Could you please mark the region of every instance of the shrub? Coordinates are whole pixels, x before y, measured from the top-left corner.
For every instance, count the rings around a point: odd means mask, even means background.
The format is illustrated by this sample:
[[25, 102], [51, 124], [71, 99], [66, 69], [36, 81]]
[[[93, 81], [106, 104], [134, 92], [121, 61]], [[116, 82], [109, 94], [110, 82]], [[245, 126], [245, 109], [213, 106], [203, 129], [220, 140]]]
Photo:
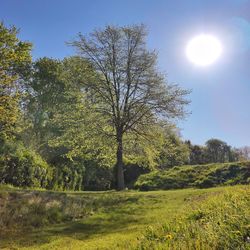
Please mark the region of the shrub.
[[26, 148], [21, 144], [8, 142], [0, 147], [0, 183], [10, 184], [19, 187], [39, 187], [43, 188], [47, 187], [48, 183], [52, 176], [52, 168], [42, 159], [40, 155], [31, 150]]

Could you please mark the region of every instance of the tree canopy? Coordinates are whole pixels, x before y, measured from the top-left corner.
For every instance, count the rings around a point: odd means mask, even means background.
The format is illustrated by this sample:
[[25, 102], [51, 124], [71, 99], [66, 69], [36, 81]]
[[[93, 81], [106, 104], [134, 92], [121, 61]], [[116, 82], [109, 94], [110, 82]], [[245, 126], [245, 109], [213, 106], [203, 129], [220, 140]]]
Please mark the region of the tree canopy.
[[112, 133], [116, 140], [117, 146], [117, 185], [118, 189], [124, 189], [123, 160], [123, 138], [124, 134], [131, 132], [144, 136], [148, 136], [144, 131], [150, 126], [154, 125], [160, 120], [181, 117], [185, 114], [184, 107], [188, 102], [185, 98], [188, 92], [182, 89], [177, 85], [168, 84], [162, 74], [157, 71], [157, 55], [155, 51], [148, 51], [145, 41], [146, 35], [145, 26], [130, 26], [120, 27], [108, 26], [102, 30], [96, 30], [87, 37], [80, 34], [77, 40], [69, 43], [77, 49], [79, 55], [90, 62], [99, 74], [99, 79], [93, 82], [89, 82], [87, 86], [93, 101], [96, 105], [96, 111], [107, 117], [109, 123], [113, 130]]
[[5, 27], [3, 23], [0, 23], [0, 136], [3, 138], [13, 135], [13, 129], [18, 119], [20, 110], [19, 105], [21, 89], [20, 75], [21, 69], [31, 62], [31, 57], [30, 53], [31, 49], [31, 44], [27, 42], [22, 42], [17, 38], [18, 30], [14, 26], [10, 28]]

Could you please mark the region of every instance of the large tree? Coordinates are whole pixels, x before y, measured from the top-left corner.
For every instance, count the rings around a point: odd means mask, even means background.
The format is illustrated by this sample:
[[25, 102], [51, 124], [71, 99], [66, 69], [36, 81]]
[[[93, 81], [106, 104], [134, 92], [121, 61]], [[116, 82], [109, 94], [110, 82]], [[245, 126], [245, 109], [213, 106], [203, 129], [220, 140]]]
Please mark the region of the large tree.
[[144, 132], [149, 126], [154, 125], [157, 121], [180, 117], [184, 115], [184, 107], [188, 102], [185, 98], [188, 91], [182, 89], [175, 85], [168, 84], [162, 74], [157, 71], [157, 55], [155, 51], [149, 51], [146, 47], [145, 41], [146, 37], [145, 27], [142, 25], [136, 26], [116, 27], [107, 26], [104, 30], [97, 30], [86, 37], [79, 33], [78, 39], [69, 43], [76, 48], [80, 56], [90, 61], [99, 74], [99, 80], [91, 82], [87, 85], [87, 90], [90, 95], [92, 102], [97, 104], [96, 111], [106, 117], [113, 129], [113, 135], [117, 145], [116, 162], [117, 184], [117, 189], [122, 190], [125, 186], [124, 182], [123, 163], [123, 141], [124, 135], [130, 132], [143, 136], [148, 136]]
[[9, 136], [13, 134], [13, 130], [18, 118], [20, 112], [19, 105], [21, 88], [20, 87], [20, 72], [22, 72], [24, 67], [31, 62], [30, 49], [31, 51], [31, 44], [27, 42], [22, 42], [17, 38], [18, 30], [14, 27], [9, 28], [5, 27], [3, 23], [0, 23], [0, 136], [3, 137]]

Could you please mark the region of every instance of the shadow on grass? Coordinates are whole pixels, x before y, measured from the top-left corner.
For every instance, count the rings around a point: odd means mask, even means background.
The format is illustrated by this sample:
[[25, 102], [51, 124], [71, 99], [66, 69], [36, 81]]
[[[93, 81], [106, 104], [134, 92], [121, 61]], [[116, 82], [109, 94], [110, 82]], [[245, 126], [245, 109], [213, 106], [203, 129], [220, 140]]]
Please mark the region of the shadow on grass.
[[140, 196], [136, 197], [130, 197], [123, 202], [117, 204], [103, 209], [102, 208], [95, 214], [83, 220], [55, 225], [45, 228], [28, 232], [24, 232], [16, 234], [7, 234], [3, 236], [0, 235], [0, 248], [14, 249], [24, 247], [38, 247], [44, 244], [52, 242], [55, 238], [68, 237], [79, 240], [84, 240], [97, 237], [114, 233], [126, 231], [129, 226], [145, 224], [143, 217], [145, 216], [144, 211], [143, 201], [141, 201]]

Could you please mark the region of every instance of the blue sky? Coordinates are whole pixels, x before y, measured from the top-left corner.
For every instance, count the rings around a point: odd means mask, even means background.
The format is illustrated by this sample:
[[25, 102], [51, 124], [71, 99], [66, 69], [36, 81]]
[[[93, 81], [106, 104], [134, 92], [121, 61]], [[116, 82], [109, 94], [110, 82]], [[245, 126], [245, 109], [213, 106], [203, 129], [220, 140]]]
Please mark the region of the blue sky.
[[[149, 32], [147, 40], [149, 49], [157, 49], [159, 56], [159, 69], [167, 75], [169, 82], [178, 84], [184, 88], [193, 89], [190, 97], [191, 103], [188, 109], [193, 113], [184, 120], [178, 123], [183, 137], [197, 144], [202, 144], [210, 138], [219, 138], [234, 146], [250, 145], [250, 113], [249, 109], [250, 99], [250, 0], [174, 0], [90, 0], [45, 0], [41, 1], [27, 0], [2, 0], [0, 8], [0, 19], [7, 25], [14, 25], [20, 29], [20, 38], [34, 43], [33, 54], [34, 59], [45, 56], [57, 58], [73, 55], [74, 51], [65, 44], [65, 42], [74, 39], [79, 31], [86, 34], [97, 28], [101, 28], [108, 24], [121, 25], [144, 23], [147, 27]], [[201, 33], [208, 33], [217, 36], [223, 45], [223, 53], [220, 59], [214, 64], [205, 68], [195, 66], [188, 61], [185, 55], [185, 47], [189, 39]]]

